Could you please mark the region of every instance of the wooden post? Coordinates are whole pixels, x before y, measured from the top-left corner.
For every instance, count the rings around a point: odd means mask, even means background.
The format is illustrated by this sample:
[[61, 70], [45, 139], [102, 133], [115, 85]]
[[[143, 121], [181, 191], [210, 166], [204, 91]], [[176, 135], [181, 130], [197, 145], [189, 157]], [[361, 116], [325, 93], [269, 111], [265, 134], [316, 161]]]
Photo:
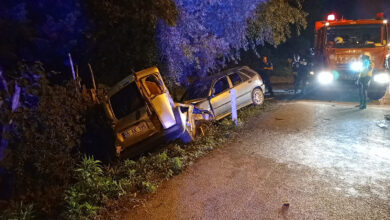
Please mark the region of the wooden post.
[[100, 103], [98, 98], [97, 95], [97, 87], [95, 81], [93, 70], [91, 65], [90, 64], [89, 62], [88, 64], [91, 75], [91, 77], [93, 85], [93, 89], [91, 89], [91, 94], [93, 101], [99, 104]]
[[68, 53], [69, 60], [71, 67], [73, 79], [76, 80], [76, 76], [75, 72], [72, 58], [70, 53]]
[[96, 91], [96, 85], [93, 71], [92, 67], [89, 62], [88, 65], [90, 70], [93, 86]]

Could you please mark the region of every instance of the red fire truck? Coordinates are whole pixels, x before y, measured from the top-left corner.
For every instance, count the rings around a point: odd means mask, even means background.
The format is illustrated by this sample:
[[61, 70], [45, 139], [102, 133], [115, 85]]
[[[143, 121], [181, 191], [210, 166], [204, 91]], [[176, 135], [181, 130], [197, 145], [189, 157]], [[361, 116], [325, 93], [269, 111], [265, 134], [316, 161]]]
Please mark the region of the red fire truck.
[[327, 20], [315, 22], [315, 30], [314, 61], [313, 59], [314, 68], [311, 74], [319, 85], [328, 85], [337, 82], [353, 82], [357, 80], [362, 64], [359, 58], [364, 52], [369, 52], [374, 65], [373, 77], [368, 91], [370, 99], [379, 99], [384, 96], [390, 82], [389, 67], [390, 53], [389, 49], [390, 45], [389, 30], [388, 20], [385, 19], [383, 13], [378, 13], [377, 19], [369, 19], [349, 20], [342, 18], [338, 19], [335, 12], [327, 16]]

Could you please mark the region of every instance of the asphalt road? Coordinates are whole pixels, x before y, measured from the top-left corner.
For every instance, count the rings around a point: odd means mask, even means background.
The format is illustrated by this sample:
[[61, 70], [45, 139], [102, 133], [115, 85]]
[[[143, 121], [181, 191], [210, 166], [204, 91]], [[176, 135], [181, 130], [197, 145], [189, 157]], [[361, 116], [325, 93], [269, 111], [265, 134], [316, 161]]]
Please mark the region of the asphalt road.
[[[156, 193], [150, 197], [144, 205], [129, 211], [123, 219], [390, 219], [390, 121], [383, 121], [386, 114], [390, 114], [390, 107], [369, 106], [367, 110], [361, 111], [354, 107], [355, 103], [342, 103], [303, 101], [280, 101], [272, 111], [263, 114], [249, 123], [243, 132], [224, 146], [216, 150], [209, 155], [199, 160], [181, 174], [162, 184]], [[378, 125], [389, 126], [388, 130]], [[289, 203], [289, 208], [282, 205]]]

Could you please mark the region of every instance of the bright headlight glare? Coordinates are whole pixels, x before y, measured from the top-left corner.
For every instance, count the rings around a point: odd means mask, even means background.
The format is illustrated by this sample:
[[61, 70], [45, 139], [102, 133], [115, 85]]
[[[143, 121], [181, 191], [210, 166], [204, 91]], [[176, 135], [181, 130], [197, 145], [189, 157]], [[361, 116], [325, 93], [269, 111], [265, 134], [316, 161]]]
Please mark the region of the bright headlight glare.
[[332, 73], [331, 72], [323, 71], [325, 72], [320, 72], [318, 75], [318, 81], [322, 84], [330, 84], [334, 79], [334, 77]]
[[354, 62], [350, 64], [350, 69], [356, 72], [362, 71], [361, 70], [363, 66], [362, 62]]
[[390, 81], [390, 77], [388, 73], [381, 73], [374, 75], [374, 77], [373, 78], [375, 82], [385, 84], [385, 83], [389, 83]]
[[314, 71], [312, 71], [311, 70], [310, 75], [315, 75]]

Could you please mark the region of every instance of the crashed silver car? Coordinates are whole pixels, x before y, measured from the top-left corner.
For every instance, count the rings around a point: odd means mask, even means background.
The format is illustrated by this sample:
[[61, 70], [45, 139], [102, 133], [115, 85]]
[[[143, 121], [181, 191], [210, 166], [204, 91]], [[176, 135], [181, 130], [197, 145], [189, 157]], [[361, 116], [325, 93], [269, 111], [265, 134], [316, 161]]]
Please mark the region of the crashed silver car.
[[262, 105], [264, 101], [264, 96], [265, 86], [262, 79], [258, 73], [247, 66], [242, 66], [244, 67], [233, 68], [195, 82], [188, 88], [182, 99], [182, 102], [190, 104], [194, 104], [197, 108], [207, 110], [211, 112], [216, 120], [219, 120], [231, 114], [231, 96], [230, 94], [233, 89], [236, 90], [236, 98], [237, 110], [251, 104], [258, 105]]
[[202, 119], [204, 111], [198, 110], [192, 105], [174, 103], [168, 90], [163, 81], [158, 69], [154, 67], [136, 73], [125, 78], [112, 88], [106, 97], [105, 104], [106, 113], [113, 123], [113, 127], [116, 134], [116, 149], [118, 156], [123, 157], [134, 156], [147, 151], [154, 147], [158, 143], [169, 141], [180, 138], [185, 142], [189, 142], [194, 138], [196, 131], [196, 124], [195, 119]]

